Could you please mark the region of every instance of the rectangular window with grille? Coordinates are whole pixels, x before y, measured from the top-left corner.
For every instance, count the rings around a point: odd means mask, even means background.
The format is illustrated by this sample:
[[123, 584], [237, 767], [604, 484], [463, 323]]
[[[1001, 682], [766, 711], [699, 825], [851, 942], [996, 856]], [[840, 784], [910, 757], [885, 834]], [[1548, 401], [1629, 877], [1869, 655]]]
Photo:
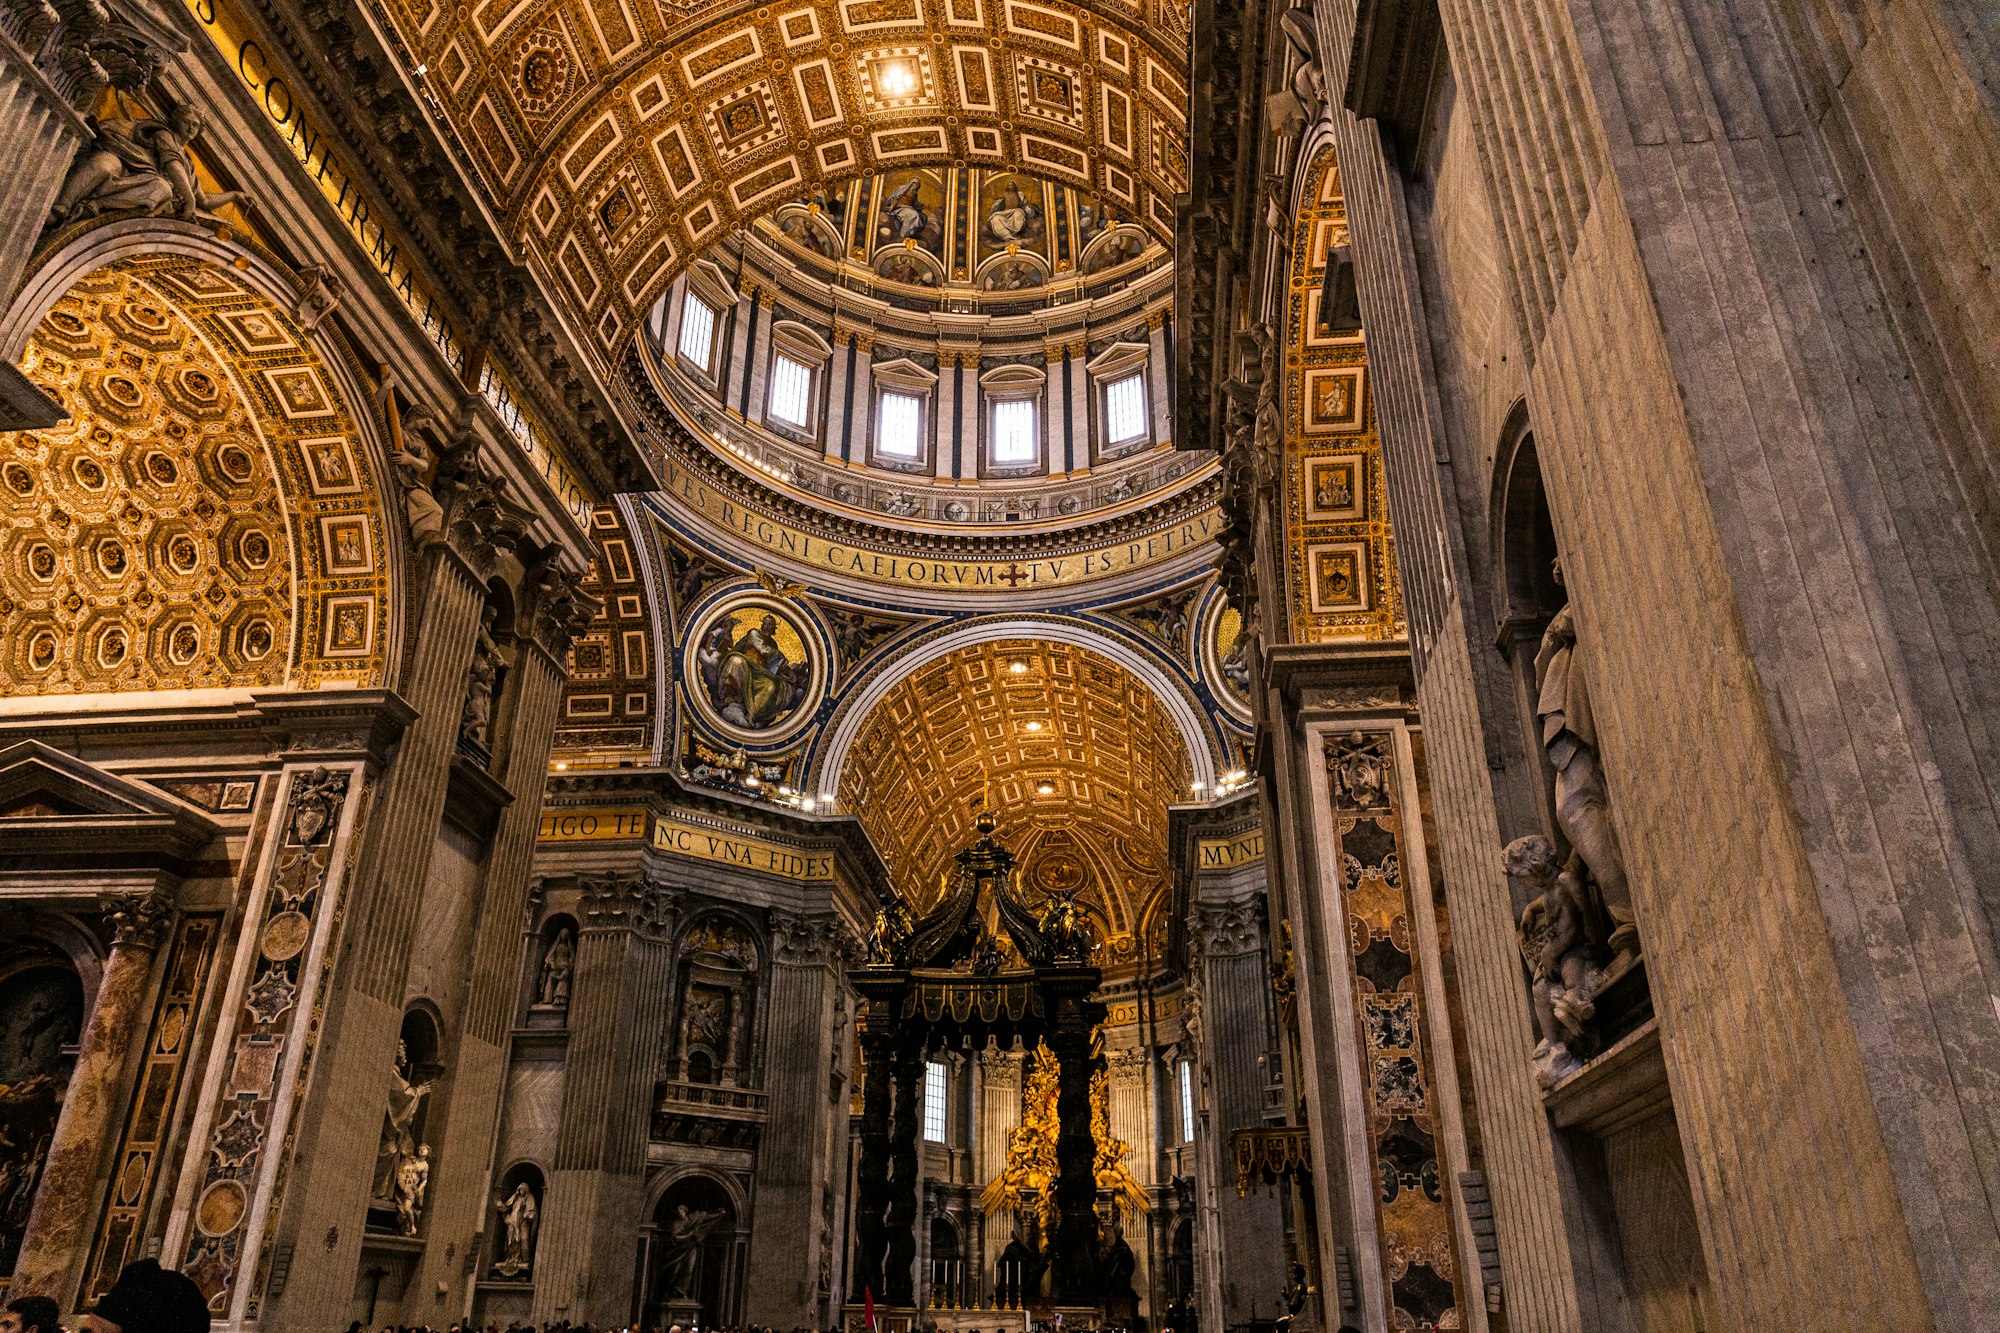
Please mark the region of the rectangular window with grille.
[[1012, 399], [996, 403], [993, 411], [992, 462], [998, 466], [1014, 466], [1036, 463], [1040, 455], [1040, 443], [1037, 430], [1035, 403], [1028, 399]]
[[717, 312], [700, 298], [690, 293], [684, 301], [678, 340], [678, 351], [680, 356], [706, 373], [710, 370]]
[[886, 391], [881, 397], [880, 416], [876, 446], [879, 453], [890, 457], [914, 459], [921, 456], [922, 401], [914, 395]]
[[1181, 1061], [1178, 1068], [1181, 1132], [1182, 1143], [1194, 1142], [1195, 1110], [1192, 1077], [1192, 1062]]
[[946, 1141], [948, 1090], [946, 1065], [940, 1061], [929, 1061], [926, 1066], [923, 1096], [923, 1114], [924, 1136], [928, 1142], [942, 1143]]
[[809, 366], [787, 355], [779, 354], [775, 357], [771, 378], [769, 416], [780, 423], [802, 428], [809, 425], [812, 384], [812, 371]]
[[1147, 432], [1145, 383], [1143, 373], [1134, 372], [1107, 385], [1105, 402], [1107, 443], [1114, 446], [1131, 443], [1144, 437]]

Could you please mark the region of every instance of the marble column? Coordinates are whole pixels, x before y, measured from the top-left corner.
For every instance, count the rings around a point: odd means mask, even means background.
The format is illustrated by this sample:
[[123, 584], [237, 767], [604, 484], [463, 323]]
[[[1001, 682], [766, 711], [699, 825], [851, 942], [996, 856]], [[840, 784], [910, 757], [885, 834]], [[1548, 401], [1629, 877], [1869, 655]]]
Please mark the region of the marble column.
[[[433, 1137], [470, 1145], [493, 1143], [498, 1124], [529, 900], [527, 890], [569, 643], [595, 612], [597, 601], [580, 591], [575, 575], [549, 568], [536, 579], [537, 596], [519, 628], [518, 653], [508, 677], [503, 729], [493, 737], [492, 773], [516, 798], [500, 814], [485, 861], [475, 913], [467, 1003], [449, 1095], [431, 1108]], [[492, 1163], [463, 1160], [433, 1177], [430, 1193], [430, 1235], [466, 1239], [491, 1228]], [[446, 1309], [463, 1308], [465, 1285], [483, 1275], [440, 1246], [429, 1246], [419, 1273], [419, 1287], [434, 1292], [443, 1285]]]
[[746, 1289], [748, 1322], [784, 1328], [818, 1326], [817, 1283], [822, 1252], [832, 1239], [822, 1233], [820, 1199], [829, 1171], [826, 1124], [830, 1110], [825, 1090], [834, 1064], [828, 1036], [832, 1023], [836, 935], [833, 920], [773, 913], [764, 1058], [767, 1119], [756, 1164]]
[[1172, 373], [1168, 351], [1168, 339], [1163, 312], [1148, 312], [1147, 319], [1149, 351], [1147, 385], [1148, 401], [1155, 445], [1172, 441], [1173, 429], [1169, 388]]
[[66, 1303], [79, 1281], [100, 1197], [104, 1160], [114, 1133], [131, 1043], [144, 1020], [143, 1009], [154, 957], [173, 912], [164, 896], [153, 895], [141, 898], [107, 900], [105, 906], [113, 928], [113, 941], [44, 1163], [15, 1269], [12, 1292], [54, 1296]]
[[645, 1157], [652, 1105], [656, 1052], [663, 1037], [664, 1013], [657, 1001], [669, 991], [672, 974], [671, 940], [680, 909], [677, 895], [637, 880], [611, 878], [586, 882], [574, 970], [559, 1146], [545, 1196], [531, 1319], [616, 1324], [628, 1318], [633, 1282], [633, 1243], [643, 1212]]
[[949, 479], [963, 474], [963, 463], [960, 457], [961, 433], [957, 428], [960, 395], [963, 377], [956, 354], [946, 352], [939, 355], [935, 444], [933, 452], [933, 475], [940, 479]]
[[1213, 1205], [1213, 1227], [1203, 1239], [1220, 1258], [1220, 1310], [1202, 1310], [1204, 1321], [1229, 1326], [1269, 1315], [1279, 1307], [1285, 1281], [1283, 1219], [1277, 1200], [1261, 1190], [1239, 1197], [1233, 1185], [1233, 1130], [1259, 1127], [1267, 1123], [1267, 1059], [1272, 1051], [1269, 972], [1261, 876], [1224, 901], [1198, 901], [1190, 917], [1190, 935], [1197, 946], [1203, 998], [1201, 1060], [1209, 1113], [1206, 1141], [1198, 1169]]
[[884, 1275], [886, 1304], [907, 1307], [914, 1301], [913, 1282], [916, 1251], [914, 1228], [917, 1216], [920, 1163], [917, 1139], [919, 1124], [918, 1090], [922, 1068], [921, 1050], [905, 1040], [894, 1045], [892, 1059], [895, 1104], [890, 1137], [890, 1175], [886, 1216], [887, 1250]]
[[851, 332], [835, 327], [832, 338], [833, 354], [827, 365], [828, 381], [822, 409], [822, 454], [831, 464], [844, 456], [851, 414], [851, 400], [854, 353], [854, 338]]
[[[413, 942], [449, 787], [471, 664], [485, 602], [486, 583], [502, 550], [513, 548], [524, 524], [502, 498], [500, 485], [470, 461], [439, 482], [440, 498], [448, 501], [447, 539], [425, 549], [426, 571], [411, 660], [398, 691], [417, 712], [380, 784], [344, 930], [339, 967], [327, 999], [319, 1086], [339, 1094], [304, 1098], [299, 1141], [316, 1145], [292, 1175], [289, 1213], [281, 1233], [302, 1248], [333, 1236], [333, 1246], [315, 1251], [316, 1263], [295, 1265], [282, 1298], [264, 1311], [263, 1321], [282, 1333], [321, 1326], [328, 1310], [346, 1308], [360, 1263], [374, 1159], [381, 1131], [383, 1090], [402, 1026]], [[486, 1165], [441, 1154], [433, 1160], [432, 1190], [442, 1190], [447, 1173]]]
[[873, 430], [874, 399], [872, 367], [873, 334], [855, 333], [854, 338], [855, 366], [851, 379], [851, 414], [843, 443], [843, 458], [848, 461], [865, 463], [869, 460]]

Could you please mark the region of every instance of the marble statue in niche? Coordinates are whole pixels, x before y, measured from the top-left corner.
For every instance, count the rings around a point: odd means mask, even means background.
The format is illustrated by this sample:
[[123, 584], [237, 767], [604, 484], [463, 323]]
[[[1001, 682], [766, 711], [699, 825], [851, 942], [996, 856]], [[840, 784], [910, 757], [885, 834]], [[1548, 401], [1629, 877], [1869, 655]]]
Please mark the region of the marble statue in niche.
[[703, 1241], [724, 1217], [721, 1210], [692, 1210], [685, 1204], [680, 1204], [668, 1228], [668, 1249], [664, 1269], [669, 1300], [691, 1300], [699, 1298], [700, 1273]]
[[405, 1188], [404, 1164], [421, 1159], [425, 1163], [421, 1174], [410, 1179], [416, 1190], [416, 1208], [420, 1214], [422, 1187], [428, 1175], [428, 1148], [416, 1141], [417, 1125], [424, 1103], [433, 1089], [433, 1081], [412, 1082], [414, 1073], [405, 1041], [399, 1040], [391, 1074], [388, 1103], [379, 1143], [372, 1200], [393, 1207], [401, 1221]]
[[[1596, 885], [1603, 910], [1612, 924], [1608, 944], [1614, 956], [1611, 973], [1623, 973], [1638, 955], [1639, 944], [1621, 850], [1610, 814], [1609, 799], [1597, 749], [1597, 739], [1585, 674], [1577, 664], [1578, 637], [1571, 603], [1566, 602], [1547, 626], [1535, 660], [1538, 717], [1545, 754], [1554, 773], [1555, 814], [1558, 826]], [[1564, 586], [1560, 559], [1552, 570], [1557, 587]]]
[[507, 1279], [526, 1280], [531, 1276], [539, 1213], [538, 1203], [526, 1180], [516, 1184], [512, 1192], [501, 1196], [495, 1206], [502, 1232], [502, 1256], [493, 1267], [494, 1274]]
[[460, 725], [460, 738], [483, 749], [488, 745], [494, 701], [500, 670], [498, 647], [491, 633], [497, 616], [495, 610], [490, 604], [484, 608], [469, 670], [467, 690]]
[[567, 926], [560, 930], [544, 955], [537, 988], [537, 1004], [551, 1008], [566, 1009], [570, 1000], [571, 976], [574, 965], [574, 944], [573, 933]]
[[1505, 872], [1534, 892], [1518, 918], [1519, 946], [1531, 976], [1533, 1002], [1541, 1037], [1532, 1057], [1536, 1082], [1545, 1092], [1583, 1067], [1570, 1046], [1586, 1035], [1588, 1025], [1596, 1015], [1595, 998], [1606, 980], [1597, 958], [1601, 943], [1594, 928], [1597, 920], [1575, 863], [1564, 867], [1547, 837], [1533, 833], [1510, 842], [1502, 856]]

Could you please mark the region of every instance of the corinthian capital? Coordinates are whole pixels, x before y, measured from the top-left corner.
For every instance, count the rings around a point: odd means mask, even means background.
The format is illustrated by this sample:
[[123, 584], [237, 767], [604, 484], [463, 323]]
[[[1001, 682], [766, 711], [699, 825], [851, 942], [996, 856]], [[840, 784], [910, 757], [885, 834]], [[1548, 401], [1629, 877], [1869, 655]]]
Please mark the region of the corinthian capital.
[[1208, 957], [1237, 956], [1254, 952], [1263, 947], [1265, 940], [1264, 904], [1260, 896], [1254, 895], [1219, 903], [1197, 903], [1189, 914], [1190, 938], [1200, 953]]
[[506, 498], [504, 483], [478, 458], [476, 441], [466, 440], [454, 449], [441, 470], [438, 489], [444, 493], [447, 518], [443, 528], [450, 546], [483, 579], [490, 575], [500, 554], [514, 550], [528, 530], [528, 518]]
[[537, 586], [538, 594], [532, 617], [532, 633], [542, 648], [558, 661], [564, 660], [571, 643], [595, 617], [602, 605], [601, 601], [582, 590], [580, 576], [552, 565], [541, 573]]
[[113, 947], [117, 949], [135, 949], [152, 950], [158, 946], [173, 915], [172, 903], [162, 894], [154, 893], [139, 897], [105, 897], [101, 904], [111, 925]]
[[836, 961], [839, 955], [840, 933], [836, 920], [829, 916], [807, 916], [774, 911], [770, 916], [772, 957], [776, 963], [802, 967], [824, 965]]

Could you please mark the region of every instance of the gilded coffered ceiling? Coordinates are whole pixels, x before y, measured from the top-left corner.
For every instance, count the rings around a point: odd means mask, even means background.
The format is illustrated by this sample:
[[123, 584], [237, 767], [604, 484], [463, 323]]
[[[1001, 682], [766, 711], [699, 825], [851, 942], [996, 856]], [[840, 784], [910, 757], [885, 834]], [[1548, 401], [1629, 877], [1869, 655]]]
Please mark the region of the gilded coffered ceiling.
[[841, 772], [839, 808], [854, 812], [885, 859], [898, 889], [922, 907], [933, 900], [953, 854], [977, 838], [972, 822], [984, 801], [1000, 813], [1000, 839], [1021, 857], [1023, 887], [1030, 895], [1079, 882], [1113, 957], [1130, 954], [1147, 923], [1147, 906], [1166, 884], [1167, 807], [1191, 794], [1188, 743], [1149, 688], [1102, 653], [1063, 643], [1023, 637], [964, 647], [928, 663], [896, 684], [870, 714]]
[[827, 181], [922, 165], [1011, 167], [1088, 191], [1166, 240], [1172, 233], [1172, 197], [1186, 187], [1186, 11], [1164, 0], [1101, 0], [1095, 8], [1049, 0], [834, 0], [723, 8], [654, 0], [488, 0], [450, 8], [429, 0], [391, 0], [409, 57], [492, 203], [608, 361], [626, 344], [665, 285], [700, 252], [736, 226]]
[[1347, 215], [1338, 166], [1330, 146], [1317, 155], [1307, 175], [1308, 191], [1296, 221], [1288, 299], [1290, 328], [1284, 353], [1286, 368], [1287, 569], [1292, 641], [1389, 640], [1406, 632], [1384, 483], [1381, 439], [1375, 425], [1365, 335], [1329, 307], [1343, 303], [1338, 270], [1328, 272], [1349, 242]]
[[70, 414], [53, 429], [9, 435], [0, 456], [0, 695], [250, 685], [374, 684], [382, 680], [389, 626], [389, 544], [368, 453], [336, 382], [291, 320], [225, 270], [191, 259], [129, 261], [91, 274], [58, 300], [30, 340], [22, 368]]

